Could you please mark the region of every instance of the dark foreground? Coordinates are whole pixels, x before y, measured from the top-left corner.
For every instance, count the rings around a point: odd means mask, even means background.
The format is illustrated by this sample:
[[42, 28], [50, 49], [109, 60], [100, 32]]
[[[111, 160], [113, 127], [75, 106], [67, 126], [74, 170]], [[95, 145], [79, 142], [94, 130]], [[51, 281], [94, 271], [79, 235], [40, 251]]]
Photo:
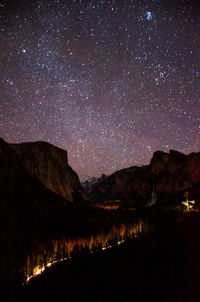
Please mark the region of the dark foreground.
[[73, 260], [67, 264], [57, 264], [54, 268], [47, 271], [42, 275], [32, 280], [30, 283], [19, 290], [13, 299], [19, 301], [38, 301], [121, 301], [177, 301], [185, 302], [192, 301], [200, 302], [200, 262], [199, 258], [200, 252], [200, 217], [199, 213], [193, 213], [189, 215], [179, 215], [172, 213], [168, 214], [161, 212], [155, 212], [155, 216], [151, 218], [154, 222], [154, 226], [150, 232], [137, 239], [129, 240], [124, 245], [108, 250], [88, 255], [83, 255]]

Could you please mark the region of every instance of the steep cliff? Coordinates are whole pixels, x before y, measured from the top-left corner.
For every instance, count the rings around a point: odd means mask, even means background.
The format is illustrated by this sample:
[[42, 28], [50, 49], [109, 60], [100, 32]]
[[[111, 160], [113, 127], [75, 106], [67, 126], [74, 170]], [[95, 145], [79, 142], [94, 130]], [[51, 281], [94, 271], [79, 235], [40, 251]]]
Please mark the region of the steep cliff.
[[[0, 138], [0, 239], [2, 243], [3, 250], [0, 249], [0, 255], [5, 252], [5, 258], [7, 258], [6, 253], [7, 247], [12, 255], [14, 253], [11, 249], [16, 248], [21, 249], [18, 247], [35, 233], [41, 233], [48, 228], [48, 232], [53, 226], [53, 222], [61, 220], [63, 213], [66, 213], [65, 220], [68, 214], [70, 203], [68, 202], [45, 187], [38, 178], [27, 171], [18, 155], [12, 147]], [[4, 261], [1, 256], [0, 260]]]
[[159, 155], [158, 152], [155, 152], [152, 159], [150, 163], [150, 171], [153, 183], [155, 184], [155, 187], [158, 197], [163, 200], [182, 200], [185, 191], [189, 191], [191, 199], [199, 199], [198, 190], [194, 188], [200, 186], [200, 153], [192, 153], [188, 155], [185, 155], [179, 152], [172, 150], [170, 150], [169, 154], [165, 153]]
[[13, 206], [15, 202], [17, 206], [21, 207], [18, 203], [19, 200], [26, 200], [27, 205], [31, 200], [32, 202], [35, 198], [39, 199], [45, 195], [47, 197], [55, 197], [57, 196], [47, 189], [45, 187], [35, 176], [30, 174], [23, 165], [21, 160], [13, 148], [2, 139], [0, 139], [0, 183], [1, 201], [8, 200]]
[[77, 202], [86, 199], [87, 197], [82, 188], [77, 174], [68, 164], [67, 152], [48, 143], [40, 141], [36, 142], [30, 143], [13, 144], [11, 145], [17, 153], [21, 160], [24, 166], [31, 174], [35, 176], [49, 189], [58, 195], [71, 202]]

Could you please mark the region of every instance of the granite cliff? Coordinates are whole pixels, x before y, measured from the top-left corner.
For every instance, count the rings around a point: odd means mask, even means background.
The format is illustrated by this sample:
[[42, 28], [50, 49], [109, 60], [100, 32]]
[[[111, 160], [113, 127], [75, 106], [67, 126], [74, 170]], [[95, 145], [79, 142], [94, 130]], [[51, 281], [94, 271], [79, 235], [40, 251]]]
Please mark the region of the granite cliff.
[[45, 142], [40, 141], [36, 142], [15, 144], [10, 145], [17, 153], [21, 160], [23, 165], [30, 173], [41, 181], [45, 186], [47, 188], [63, 198], [71, 202], [78, 202], [87, 199], [87, 196], [84, 192], [81, 186], [78, 176], [74, 170], [69, 166], [68, 162], [67, 151], [63, 150]]
[[157, 193], [158, 203], [174, 203], [179, 202], [184, 199], [184, 192], [189, 191], [189, 197], [193, 199], [200, 200], [200, 153], [193, 153], [186, 155], [174, 150], [172, 150], [168, 153], [157, 151], [154, 153], [149, 165], [141, 167], [132, 167], [118, 171], [108, 177], [94, 187], [90, 194], [91, 201], [103, 202], [109, 200], [121, 199], [125, 205], [144, 206], [150, 198], [153, 190]]
[[155, 152], [152, 159], [150, 163], [150, 173], [153, 183], [155, 183], [155, 188], [158, 196], [160, 200], [164, 200], [168, 201], [169, 199], [174, 201], [183, 199], [184, 192], [187, 191], [190, 193], [190, 198], [196, 200], [200, 199], [199, 191], [200, 183], [200, 153], [192, 153], [188, 155], [172, 150], [171, 149], [169, 153], [159, 152], [160, 151]]
[[23, 162], [19, 157], [14, 149], [7, 143], [2, 139], [0, 139], [0, 177], [1, 181], [0, 182], [1, 202], [8, 201], [7, 206], [9, 206], [9, 203], [13, 205], [15, 204], [20, 207], [18, 203], [19, 200], [26, 200], [26, 204], [29, 204], [29, 201], [34, 201], [34, 199], [41, 199], [45, 196], [47, 197], [56, 198], [56, 195], [46, 188], [36, 176], [30, 174], [30, 172], [23, 166]]

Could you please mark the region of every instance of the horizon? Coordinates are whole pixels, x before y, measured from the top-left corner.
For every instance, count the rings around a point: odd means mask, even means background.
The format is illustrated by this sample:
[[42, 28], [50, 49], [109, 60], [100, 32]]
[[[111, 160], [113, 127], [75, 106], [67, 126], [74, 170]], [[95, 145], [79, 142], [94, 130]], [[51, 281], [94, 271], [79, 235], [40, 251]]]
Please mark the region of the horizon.
[[[68, 163], [72, 168], [78, 175], [81, 182], [83, 182], [90, 178], [100, 178], [102, 175], [109, 176], [116, 172], [120, 170], [127, 169], [128, 169], [135, 166], [136, 167], [140, 167], [145, 166], [150, 164], [151, 159], [152, 159], [155, 152], [164, 152], [169, 154], [172, 151], [178, 152], [184, 154], [184, 155], [188, 155], [195, 152], [190, 152], [188, 153], [182, 152], [178, 150], [170, 149], [166, 151], [160, 150], [155, 150], [150, 157], [149, 162], [140, 164], [135, 163], [129, 166], [123, 167], [116, 170], [111, 171], [109, 174], [103, 173], [95, 175], [91, 175], [83, 174], [78, 173], [72, 165], [71, 166], [68, 150], [62, 148], [58, 146], [45, 141], [32, 141], [14, 142], [9, 142], [2, 138], [6, 143], [11, 144], [18, 144], [29, 143], [33, 143], [42, 142], [51, 144], [53, 146], [63, 150], [67, 152], [67, 155]], [[197, 153], [199, 153], [200, 151], [200, 150], [196, 152]], [[1, 136], [0, 138], [1, 140]]]

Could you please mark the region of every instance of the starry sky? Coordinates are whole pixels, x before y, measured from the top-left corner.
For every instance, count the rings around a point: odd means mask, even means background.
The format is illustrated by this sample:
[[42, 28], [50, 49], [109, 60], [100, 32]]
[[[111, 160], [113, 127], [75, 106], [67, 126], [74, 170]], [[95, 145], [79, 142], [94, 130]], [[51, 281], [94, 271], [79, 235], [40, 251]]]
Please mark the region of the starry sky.
[[8, 142], [20, 142], [41, 140], [49, 142], [68, 151], [69, 163], [80, 176], [99, 176], [103, 173], [108, 174], [125, 167], [147, 164], [156, 150], [168, 151], [174, 149], [187, 153], [200, 151], [200, 2], [189, 0], [103, 0], [76, 0], [0, 1], [0, 136]]

